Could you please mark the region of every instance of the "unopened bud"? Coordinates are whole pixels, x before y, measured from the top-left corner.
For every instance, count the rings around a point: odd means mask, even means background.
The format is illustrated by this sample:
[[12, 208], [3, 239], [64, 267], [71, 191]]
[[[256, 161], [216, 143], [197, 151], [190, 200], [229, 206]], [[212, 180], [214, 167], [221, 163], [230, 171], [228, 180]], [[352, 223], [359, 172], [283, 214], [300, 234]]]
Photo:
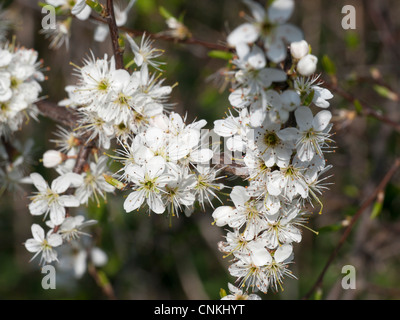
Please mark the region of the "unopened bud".
[[300, 60], [297, 65], [297, 70], [301, 75], [305, 76], [309, 76], [313, 74], [316, 70], [318, 59], [316, 56], [309, 54], [307, 54], [307, 55], [300, 59]]
[[51, 168], [55, 167], [63, 162], [68, 157], [62, 153], [58, 151], [54, 150], [47, 150], [43, 155], [43, 165], [47, 168]]
[[302, 41], [293, 42], [291, 43], [290, 48], [291, 56], [292, 54], [293, 58], [298, 59], [298, 60], [306, 56], [309, 52], [309, 44], [304, 40], [300, 40]]

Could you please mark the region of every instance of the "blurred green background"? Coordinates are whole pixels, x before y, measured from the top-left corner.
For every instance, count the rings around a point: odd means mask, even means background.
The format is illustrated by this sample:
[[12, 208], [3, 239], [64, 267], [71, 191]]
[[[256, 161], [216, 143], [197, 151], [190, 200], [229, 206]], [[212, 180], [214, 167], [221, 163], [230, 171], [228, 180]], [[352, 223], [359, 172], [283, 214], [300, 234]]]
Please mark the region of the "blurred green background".
[[[218, 241], [222, 240], [224, 231], [212, 224], [212, 210], [195, 212], [190, 218], [183, 215], [173, 219], [172, 227], [165, 216], [149, 215], [143, 212], [125, 213], [122, 208], [123, 196], [112, 197], [100, 210], [93, 204], [88, 207], [88, 216], [101, 222], [93, 228], [93, 241], [108, 254], [109, 261], [102, 270], [112, 285], [118, 299], [219, 299], [219, 290], [235, 279], [228, 274], [229, 258], [223, 259], [217, 248]], [[302, 28], [306, 38], [319, 58], [319, 69], [323, 79], [337, 81], [340, 87], [376, 111], [399, 123], [400, 115], [398, 96], [400, 67], [399, 63], [400, 7], [398, 1], [324, 0], [296, 1], [296, 10], [290, 21]], [[334, 115], [335, 152], [327, 155], [328, 162], [333, 165], [330, 190], [323, 195], [324, 210], [323, 215], [313, 214], [308, 227], [320, 231], [318, 236], [304, 228], [302, 242], [295, 245], [295, 263], [291, 269], [299, 280], [285, 279], [283, 292], [260, 295], [265, 299], [301, 299], [312, 286], [342, 234], [343, 228], [362, 203], [372, 192], [399, 154], [399, 131], [375, 118], [364, 116], [359, 106], [335, 94], [330, 109]], [[400, 174], [396, 174], [386, 188], [381, 200], [366, 210], [326, 275], [321, 290], [311, 298], [326, 299], [400, 299], [400, 277], [397, 270], [400, 266]], [[57, 272], [57, 290], [43, 290], [41, 286], [42, 275], [36, 261], [28, 263], [31, 256], [21, 243], [31, 237], [30, 226], [36, 220], [29, 214], [27, 197], [32, 190], [26, 188], [25, 193], [5, 193], [0, 199], [0, 299], [102, 299], [106, 298], [89, 273], [77, 280], [69, 273]], [[55, 103], [65, 97], [64, 87], [75, 82], [70, 62], [80, 65], [91, 49], [97, 57], [112, 53], [109, 38], [103, 44], [92, 41], [95, 24], [74, 20], [69, 52], [63, 47], [57, 51], [48, 49], [49, 42], [40, 34], [42, 13], [34, 0], [14, 0], [4, 2], [8, 7], [7, 18], [13, 22], [12, 34], [16, 34], [18, 45], [36, 49], [45, 66], [50, 68], [46, 73], [48, 80], [43, 83], [43, 95]], [[186, 45], [159, 40], [153, 45], [166, 51], [161, 60], [168, 62], [165, 71], [166, 84], [179, 83], [171, 97], [171, 102], [175, 103], [177, 112], [188, 115], [188, 120], [206, 119], [211, 129], [213, 121], [224, 116], [228, 109], [228, 90], [222, 91], [209, 78], [227, 63], [207, 56], [209, 50], [197, 45]], [[226, 0], [138, 0], [130, 12], [126, 27], [156, 33], [167, 29], [165, 21], [158, 11], [161, 5], [177, 17], [184, 12], [184, 22], [196, 38], [223, 45], [227, 34], [243, 21], [238, 12], [246, 9], [240, 1]], [[35, 144], [31, 158], [39, 159], [46, 150], [54, 147], [50, 141], [57, 124], [40, 116], [39, 124], [31, 120], [15, 138], [24, 141], [33, 137]], [[357, 290], [343, 290], [340, 284], [344, 275], [341, 271], [344, 265], [354, 265], [356, 269]], [[344, 30], [341, 26], [343, 6], [351, 4], [356, 8], [357, 26], [355, 30]], [[50, 171], [44, 169], [39, 161], [30, 168], [49, 178], [54, 177]], [[234, 180], [226, 182], [231, 185], [242, 182]], [[123, 6], [128, 1], [120, 0]]]

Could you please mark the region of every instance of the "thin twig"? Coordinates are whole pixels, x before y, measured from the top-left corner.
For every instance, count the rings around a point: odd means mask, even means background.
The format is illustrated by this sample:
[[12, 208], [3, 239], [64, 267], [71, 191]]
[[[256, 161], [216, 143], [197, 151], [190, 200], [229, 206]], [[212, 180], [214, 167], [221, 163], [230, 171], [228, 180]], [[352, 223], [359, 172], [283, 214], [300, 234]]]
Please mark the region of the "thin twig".
[[374, 110], [370, 105], [365, 102], [360, 101], [360, 100], [340, 87], [329, 82], [325, 81], [323, 85], [326, 88], [336, 93], [342, 97], [346, 100], [353, 104], [357, 102], [357, 101], [361, 104], [362, 108], [361, 113], [366, 116], [370, 116], [389, 125], [394, 128], [398, 132], [400, 132], [400, 123], [396, 122]]
[[42, 100], [35, 103], [42, 115], [55, 121], [63, 125], [71, 127], [75, 126], [78, 119], [78, 114], [72, 110], [67, 108], [58, 106], [57, 104], [46, 100]]
[[400, 158], [397, 158], [392, 166], [381, 181], [375, 190], [362, 205], [353, 217], [341, 237], [338, 243], [335, 248], [331, 254], [322, 271], [313, 286], [303, 298], [304, 299], [309, 299], [314, 291], [321, 286], [325, 275], [329, 267], [336, 257], [339, 251], [347, 239], [351, 232], [355, 224], [358, 220], [362, 214], [373, 202], [381, 191], [383, 191], [395, 173], [400, 166]]
[[88, 271], [89, 273], [95, 281], [97, 285], [101, 288], [106, 297], [110, 300], [116, 300], [116, 298], [113, 287], [111, 285], [108, 281], [106, 282], [102, 279], [95, 266], [91, 263], [89, 263], [88, 267]]
[[122, 69], [124, 68], [123, 57], [123, 51], [121, 47], [120, 49], [119, 42], [119, 31], [118, 26], [117, 26], [115, 17], [113, 0], [107, 0], [107, 15], [106, 20], [108, 24], [109, 27], [113, 50], [117, 69]]
[[[178, 39], [172, 36], [168, 35], [164, 33], [151, 33], [147, 31], [136, 30], [129, 28], [121, 26], [122, 27], [118, 27], [119, 30], [125, 32], [134, 37], [141, 36], [145, 34], [152, 39], [158, 40], [162, 40], [177, 43], [187, 44], [194, 45], [199, 45], [203, 47], [211, 50], [230, 51], [231, 49], [227, 46], [206, 41], [191, 37], [186, 38], [182, 39]], [[107, 23], [107, 21], [97, 16], [91, 15], [89, 19], [102, 23]]]

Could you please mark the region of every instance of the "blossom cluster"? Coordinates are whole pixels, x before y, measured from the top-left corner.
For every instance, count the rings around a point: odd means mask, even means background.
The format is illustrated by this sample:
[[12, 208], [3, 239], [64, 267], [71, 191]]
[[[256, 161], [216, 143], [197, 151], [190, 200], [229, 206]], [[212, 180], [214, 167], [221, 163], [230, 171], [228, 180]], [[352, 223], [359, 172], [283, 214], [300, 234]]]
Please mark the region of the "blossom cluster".
[[[227, 72], [232, 84], [229, 100], [232, 109], [227, 116], [214, 122], [214, 133], [225, 141], [223, 154], [218, 144], [210, 144], [205, 120], [195, 120], [189, 123], [186, 118], [173, 111], [169, 101], [174, 85], [166, 85], [162, 75], [163, 62], [156, 60], [162, 53], [145, 34], [138, 45], [127, 33], [123, 41], [133, 54], [133, 59], [122, 68], [117, 68], [114, 57], [95, 58], [94, 54], [83, 60], [83, 66], [74, 65], [77, 82], [66, 87], [67, 98], [59, 102], [59, 108], [68, 107], [78, 119], [74, 128], [59, 127], [53, 142], [56, 146], [43, 154], [42, 164], [48, 168], [54, 168], [58, 176], [49, 184], [40, 173], [31, 173], [29, 180], [37, 190], [30, 198], [29, 210], [32, 216], [43, 216], [47, 230], [35, 223], [31, 226], [32, 238], [25, 242], [26, 249], [37, 257], [40, 253], [42, 265], [68, 258], [63, 248], [73, 253], [73, 267], [77, 276], [83, 275], [86, 260], [98, 265], [104, 264], [107, 258], [94, 244], [85, 240], [83, 229], [97, 223], [83, 215], [74, 215], [71, 209], [94, 203], [98, 205], [117, 189], [128, 193], [122, 207], [127, 212], [144, 209], [151, 213], [173, 217], [183, 212], [188, 216], [197, 208], [213, 207], [214, 225], [229, 228], [225, 237], [218, 245], [219, 250], [233, 259], [228, 272], [237, 279], [237, 286], [228, 284], [230, 294], [223, 299], [260, 299], [256, 294], [248, 294], [249, 288], [266, 293], [271, 289], [277, 292], [285, 277], [295, 277], [289, 268], [294, 259], [293, 244], [302, 241], [302, 227], [306, 227], [310, 213], [307, 206], [323, 205], [319, 198], [326, 186], [324, 174], [330, 167], [324, 158], [332, 142], [331, 113], [327, 110], [332, 94], [324, 88], [316, 72], [318, 59], [313, 54], [300, 29], [288, 22], [294, 8], [294, 0], [271, 0], [265, 8], [255, 1], [243, 0], [251, 12], [246, 21], [230, 33], [226, 41], [234, 54]], [[14, 53], [9, 50], [0, 50], [0, 104], [7, 128], [15, 130], [22, 120], [20, 111], [35, 113], [34, 103], [40, 91], [37, 81], [43, 78], [32, 51], [21, 49]], [[240, 163], [240, 177], [245, 176], [246, 187], [241, 184], [233, 186], [229, 196], [233, 204], [214, 207], [213, 199], [221, 201], [218, 192], [227, 186], [221, 182], [226, 163], [213, 166], [213, 160], [224, 158], [234, 152], [236, 163]], [[87, 19], [92, 9], [86, 1], [45, 0], [49, 3], [82, 19]], [[57, 33], [49, 34], [57, 47], [65, 38], [60, 24]], [[9, 101], [17, 98], [25, 101], [25, 108], [17, 110]], [[126, 21], [126, 13], [135, 1], [131, 0], [120, 21]], [[116, 161], [117, 170], [109, 167], [110, 157]], [[178, 24], [169, 19], [170, 29], [179, 29]], [[96, 33], [98, 39], [103, 39], [105, 35], [101, 30]], [[18, 112], [7, 114], [8, 109]]]
[[42, 72], [42, 63], [38, 59], [38, 53], [32, 49], [20, 48], [13, 45], [3, 44], [0, 49], [0, 136], [4, 136], [9, 137], [11, 133], [19, 130], [23, 122], [31, 117], [36, 119], [38, 112], [35, 102], [36, 103], [42, 90], [40, 83], [45, 78]]
[[246, 290], [250, 288], [266, 293], [270, 288], [277, 292], [285, 277], [295, 278], [289, 267], [294, 258], [292, 245], [301, 241], [302, 237], [301, 229], [307, 222], [309, 214], [305, 206], [316, 201], [323, 207], [319, 197], [325, 187], [322, 176], [330, 167], [326, 162], [324, 154], [331, 143], [331, 114], [327, 109], [332, 94], [322, 87], [315, 72], [318, 59], [310, 53], [310, 46], [303, 38], [301, 30], [288, 22], [294, 7], [294, 0], [275, 0], [266, 9], [255, 1], [244, 0], [251, 12], [247, 22], [234, 29], [227, 38], [228, 43], [236, 52], [230, 73], [234, 83], [228, 99], [237, 115], [229, 113], [226, 118], [214, 121], [214, 131], [226, 140], [226, 147], [229, 151], [238, 152], [243, 156], [242, 164], [248, 178], [247, 187], [239, 185], [233, 187], [230, 196], [233, 206], [219, 206], [213, 213], [215, 224], [220, 227], [230, 226], [224, 241], [219, 242], [219, 249], [233, 260], [228, 270]]
[[[70, 208], [75, 208], [93, 201], [100, 205], [101, 198], [106, 199], [106, 194], [114, 192], [116, 188], [131, 190], [124, 202], [124, 210], [128, 212], [145, 207], [151, 212], [158, 214], [166, 212], [171, 216], [179, 215], [181, 211], [190, 216], [196, 201], [203, 207], [217, 196], [216, 192], [223, 188], [217, 177], [219, 170], [210, 167], [208, 163], [214, 154], [208, 143], [203, 141], [201, 131], [207, 121], [201, 120], [186, 124], [183, 117], [172, 111], [168, 99], [173, 87], [164, 85], [158, 70], [163, 63], [153, 60], [160, 56], [160, 50], [152, 47], [152, 42], [144, 36], [139, 46], [128, 34], [125, 39], [131, 46], [134, 58], [130, 65], [136, 64], [133, 72], [116, 68], [114, 57], [97, 59], [92, 56], [84, 60], [83, 67], [75, 66], [78, 83], [65, 87], [69, 97], [59, 102], [59, 107], [67, 107], [80, 117], [74, 129], [59, 128], [53, 141], [57, 148], [44, 152], [42, 162], [45, 167], [55, 169], [58, 175], [50, 184], [38, 173], [31, 173], [30, 179], [38, 191], [30, 198], [31, 202], [29, 206], [30, 213], [35, 216], [43, 216], [49, 229], [46, 237], [41, 234], [32, 240], [25, 243], [29, 251], [42, 253], [42, 263], [48, 263], [57, 260], [57, 247], [71, 239], [77, 240], [75, 236], [67, 238], [57, 237], [73, 217]], [[112, 173], [108, 167], [109, 157], [105, 155], [99, 156], [101, 150], [109, 152], [112, 145], [118, 145], [115, 155], [109, 155], [120, 163], [119, 171]], [[91, 151], [82, 170], [77, 170], [80, 149], [91, 146]], [[74, 229], [88, 224], [80, 219]]]

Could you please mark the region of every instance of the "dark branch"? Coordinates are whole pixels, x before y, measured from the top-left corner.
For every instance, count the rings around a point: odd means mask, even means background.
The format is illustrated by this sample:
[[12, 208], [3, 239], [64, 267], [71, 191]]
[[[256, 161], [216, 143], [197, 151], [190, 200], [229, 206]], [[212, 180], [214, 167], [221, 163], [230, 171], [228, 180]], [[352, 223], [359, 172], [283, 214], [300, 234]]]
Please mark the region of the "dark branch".
[[377, 197], [379, 193], [383, 191], [389, 182], [400, 166], [400, 158], [397, 158], [392, 166], [381, 181], [373, 193], [367, 198], [353, 217], [341, 237], [338, 243], [335, 248], [331, 254], [322, 271], [314, 284], [307, 294], [302, 299], [309, 299], [314, 291], [320, 287], [321, 287], [324, 277], [329, 267], [336, 257], [339, 251], [347, 239], [351, 232], [355, 224], [367, 208], [370, 207], [373, 202]]
[[398, 132], [400, 132], [400, 123], [396, 122], [374, 110], [370, 105], [365, 102], [361, 101], [351, 94], [347, 92], [340, 87], [331, 83], [327, 82], [324, 82], [323, 86], [328, 89], [344, 98], [346, 100], [353, 104], [357, 101], [361, 104], [362, 108], [361, 113], [365, 116], [370, 116], [378, 120], [383, 122], [392, 127]]
[[106, 20], [108, 24], [109, 27], [113, 50], [116, 63], [116, 68], [118, 69], [122, 69], [124, 68], [123, 57], [123, 50], [120, 48], [119, 43], [119, 31], [116, 22], [114, 10], [113, 0], [107, 0], [107, 16]]

